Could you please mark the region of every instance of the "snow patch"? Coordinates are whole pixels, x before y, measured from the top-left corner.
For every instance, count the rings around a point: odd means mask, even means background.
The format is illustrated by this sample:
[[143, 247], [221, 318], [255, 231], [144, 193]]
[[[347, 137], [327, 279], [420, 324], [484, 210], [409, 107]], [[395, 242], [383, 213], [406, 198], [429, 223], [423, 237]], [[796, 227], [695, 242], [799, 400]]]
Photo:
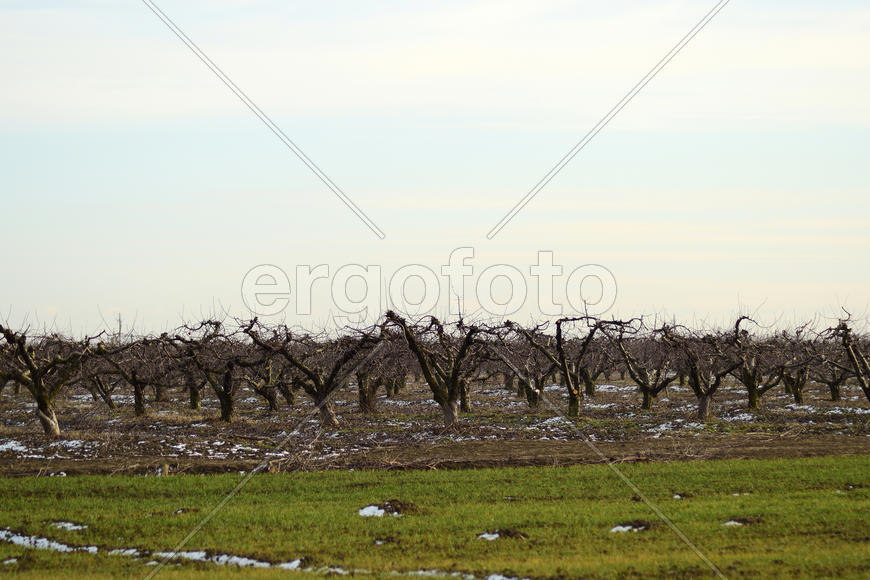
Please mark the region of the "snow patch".
[[11, 440], [0, 443], [0, 452], [8, 451], [19, 452], [24, 452], [28, 449], [22, 445], [19, 441], [14, 440]]
[[630, 522], [614, 526], [614, 527], [610, 529], [610, 533], [616, 533], [635, 532], [645, 531], [649, 529], [649, 524], [643, 522], [637, 521], [639, 522]]
[[361, 508], [360, 508], [358, 512], [360, 516], [365, 517], [382, 517], [385, 513], [384, 509], [380, 508], [376, 505], [371, 505]]
[[77, 524], [72, 522], [62, 521], [55, 522], [51, 522], [54, 527], [68, 531], [77, 531], [82, 530], [87, 528], [88, 526], [84, 524]]

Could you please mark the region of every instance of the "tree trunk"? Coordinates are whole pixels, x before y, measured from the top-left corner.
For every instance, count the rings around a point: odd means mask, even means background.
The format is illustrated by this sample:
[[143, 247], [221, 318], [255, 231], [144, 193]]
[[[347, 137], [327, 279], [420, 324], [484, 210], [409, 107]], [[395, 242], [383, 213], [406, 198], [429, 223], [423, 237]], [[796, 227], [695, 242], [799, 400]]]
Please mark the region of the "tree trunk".
[[108, 406], [110, 410], [115, 411], [117, 410], [117, 406], [111, 397], [111, 392], [108, 388], [105, 383], [100, 377], [96, 377], [93, 381], [92, 395], [95, 391], [99, 395], [100, 399]]
[[748, 408], [755, 410], [759, 408], [760, 395], [758, 389], [756, 385], [747, 385], [748, 399]]
[[795, 385], [792, 389], [792, 393], [794, 400], [795, 404], [800, 405], [804, 405], [803, 393], [802, 389], [798, 388]]
[[453, 400], [441, 405], [445, 426], [452, 426], [458, 422], [459, 412], [459, 406], [457, 401]]
[[684, 370], [682, 370], [678, 372], [678, 385], [682, 387], [686, 385], [686, 374]]
[[189, 408], [192, 410], [199, 410], [201, 407], [201, 395], [200, 388], [193, 384], [188, 384], [189, 396]]
[[575, 390], [569, 389], [568, 394], [568, 411], [567, 416], [571, 418], [575, 418], [579, 417], [580, 401], [579, 392]]
[[111, 396], [111, 393], [106, 392], [104, 393], [100, 393], [103, 400], [110, 410], [115, 411], [117, 410], [117, 406]]
[[339, 427], [339, 421], [335, 413], [334, 408], [331, 402], [327, 400], [328, 401], [322, 401], [319, 405], [319, 411], [321, 419], [321, 423], [323, 427]]
[[46, 397], [37, 397], [37, 415], [46, 436], [53, 438], [60, 436], [61, 430], [52, 404]]
[[586, 397], [587, 396], [593, 397], [595, 394], [595, 382], [590, 374], [587, 369], [581, 367], [578, 372], [579, 377], [583, 383]]
[[706, 394], [699, 397], [698, 404], [698, 420], [707, 420], [712, 414], [713, 394]]
[[511, 391], [515, 391], [515, 377], [511, 374], [507, 374], [509, 375], [505, 375], [504, 386], [505, 389]]
[[269, 412], [277, 412], [278, 410], [277, 389], [273, 386], [269, 386], [262, 389], [262, 397], [266, 400]]
[[220, 403], [221, 415], [220, 420], [226, 422], [231, 423], [234, 418], [234, 399], [232, 394], [227, 393], [221, 389], [216, 389]]
[[291, 387], [287, 384], [282, 382], [277, 386], [282, 396], [290, 407], [293, 407], [295, 404], [295, 395]]
[[803, 390], [805, 383], [805, 379], [799, 375], [795, 376], [791, 376], [785, 373], [782, 378], [784, 384], [787, 392], [792, 394], [795, 404], [801, 405], [804, 403], [803, 394]]
[[[380, 383], [376, 380], [366, 375], [357, 374], [358, 395], [359, 407], [360, 411], [365, 414], [374, 414], [376, 411], [376, 403], [377, 391]], [[387, 383], [388, 387], [389, 392], [389, 383]]]
[[520, 384], [524, 387], [525, 393], [524, 392], [528, 405], [532, 408], [536, 408], [540, 401], [540, 392], [536, 389], [530, 384], [523, 380], [520, 380]]
[[135, 416], [140, 417], [146, 414], [144, 391], [144, 385], [135, 381], [132, 386], [134, 391], [134, 412]]
[[830, 393], [831, 401], [836, 402], [841, 401], [841, 394], [840, 383], [829, 383], [828, 385]]
[[164, 385], [154, 385], [154, 402], [164, 402], [167, 400]]
[[641, 391], [643, 396], [642, 407], [640, 407], [644, 410], [651, 410], [652, 406], [652, 402], [653, 398], [649, 389], [643, 388]]
[[459, 381], [460, 407], [461, 412], [467, 413], [471, 411], [470, 404], [470, 395], [467, 381], [463, 379]]

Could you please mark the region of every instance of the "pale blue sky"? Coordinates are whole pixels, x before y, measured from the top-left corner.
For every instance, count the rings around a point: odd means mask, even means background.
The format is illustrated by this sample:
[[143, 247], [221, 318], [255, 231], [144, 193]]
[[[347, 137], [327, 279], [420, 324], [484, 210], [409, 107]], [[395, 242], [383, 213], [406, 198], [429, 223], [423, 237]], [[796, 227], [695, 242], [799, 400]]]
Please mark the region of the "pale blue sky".
[[[744, 2], [734, 0], [493, 242], [485, 232], [714, 4], [705, 2], [441, 2], [217, 2], [165, 0], [158, 5], [351, 196], [388, 235], [377, 240], [140, 2], [0, 2], [0, 188], [4, 234], [0, 252], [0, 316], [50, 322], [80, 333], [120, 313], [144, 330], [161, 328], [210, 310], [217, 301], [241, 315], [240, 280], [248, 268], [270, 262], [291, 271], [299, 264], [379, 264], [387, 272], [409, 262], [438, 268], [456, 246], [474, 246], [476, 267], [505, 262], [527, 271], [539, 250], [551, 250], [566, 268], [597, 262], [611, 268], [619, 283], [616, 314], [661, 312], [716, 321], [757, 306], [768, 320], [830, 314], [843, 305], [864, 314], [870, 297], [864, 254], [870, 249], [870, 56], [870, 9], [862, 2]], [[316, 315], [299, 321], [315, 325], [328, 315], [326, 298]]]

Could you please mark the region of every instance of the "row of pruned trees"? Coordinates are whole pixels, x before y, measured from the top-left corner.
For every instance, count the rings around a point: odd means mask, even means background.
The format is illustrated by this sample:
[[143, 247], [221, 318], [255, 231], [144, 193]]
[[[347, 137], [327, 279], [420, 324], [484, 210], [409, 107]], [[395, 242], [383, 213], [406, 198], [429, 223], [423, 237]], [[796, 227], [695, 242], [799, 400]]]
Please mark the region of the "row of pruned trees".
[[500, 384], [525, 399], [531, 408], [542, 403], [545, 387], [557, 382], [567, 389], [567, 416], [579, 416], [584, 398], [594, 396], [599, 379], [617, 374], [636, 383], [643, 409], [651, 409], [657, 397], [673, 384], [687, 385], [696, 396], [698, 418], [705, 419], [712, 414], [714, 400], [723, 384], [730, 381], [746, 391], [746, 407], [758, 410], [766, 393], [781, 388], [800, 404], [809, 383], [824, 384], [836, 402], [844, 385], [852, 380], [870, 400], [870, 373], [868, 339], [853, 332], [848, 319], [823, 331], [811, 331], [807, 326], [775, 334], [763, 334], [749, 317], [739, 317], [730, 329], [700, 332], [677, 324], [650, 325], [642, 319], [608, 320], [586, 317], [569, 317], [536, 326], [524, 326], [509, 321], [497, 324], [470, 324], [462, 320], [448, 323], [432, 317], [411, 321], [390, 310], [377, 325], [332, 336], [259, 321], [201, 321], [158, 336], [126, 337], [101, 334], [77, 340], [54, 334], [37, 334], [0, 326], [0, 388], [25, 389], [35, 401], [36, 416], [48, 436], [61, 434], [54, 403], [63, 390], [79, 387], [115, 410], [114, 393], [132, 391], [136, 415], [146, 414], [146, 393], [159, 402], [171, 392], [184, 392], [189, 409], [200, 409], [203, 390], [209, 390], [219, 402], [221, 420], [233, 421], [237, 396], [244, 388], [262, 398], [270, 411], [278, 410], [280, 398], [292, 407], [301, 393], [311, 399], [326, 426], [339, 424], [331, 399], [336, 391], [355, 383], [361, 412], [374, 413], [378, 391], [397, 394], [411, 375], [427, 385], [448, 426], [470, 409], [474, 384]]

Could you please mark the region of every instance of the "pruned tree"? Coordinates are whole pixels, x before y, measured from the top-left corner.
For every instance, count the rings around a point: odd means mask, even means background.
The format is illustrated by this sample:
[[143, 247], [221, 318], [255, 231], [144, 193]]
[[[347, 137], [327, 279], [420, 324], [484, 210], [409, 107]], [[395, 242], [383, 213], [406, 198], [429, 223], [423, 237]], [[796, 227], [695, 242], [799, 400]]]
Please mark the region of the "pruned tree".
[[29, 337], [26, 331], [15, 331], [0, 324], [0, 336], [4, 340], [0, 346], [0, 382], [14, 381], [23, 386], [30, 394], [36, 404], [36, 414], [45, 434], [50, 437], [58, 437], [61, 432], [55, 409], [55, 401], [62, 390], [81, 376], [82, 365], [88, 357], [92, 356], [94, 343], [103, 333], [77, 341], [54, 334], [45, 336]]
[[170, 339], [181, 346], [183, 351], [189, 354], [189, 360], [193, 367], [211, 388], [219, 401], [222, 421], [232, 422], [235, 415], [235, 398], [241, 382], [239, 377], [242, 371], [261, 364], [264, 358], [261, 352], [250, 348], [248, 344], [241, 342], [235, 332], [224, 333], [222, 322], [215, 320], [207, 320], [195, 325], [186, 325]]
[[673, 346], [682, 354], [687, 371], [688, 383], [698, 400], [698, 408], [697, 415], [700, 420], [707, 420], [712, 414], [712, 406], [715, 395], [725, 378], [741, 365], [729, 348], [727, 338], [714, 333], [696, 334], [682, 327], [675, 327], [665, 325], [660, 331], [665, 341]]
[[367, 355], [377, 347], [381, 340], [381, 327], [358, 330], [353, 334], [334, 338], [293, 331], [285, 325], [274, 329], [265, 328], [256, 318], [248, 323], [243, 330], [260, 349], [266, 353], [282, 357], [290, 366], [298, 371], [297, 383], [312, 400], [320, 414], [322, 425], [335, 428], [339, 423], [331, 399], [334, 392], [346, 384], [347, 380], [367, 359]]
[[[856, 338], [849, 324], [850, 320], [848, 318], [840, 320], [837, 328], [829, 329], [830, 336], [839, 339], [856, 380], [868, 400], [870, 400], [870, 359], [866, 343], [862, 347], [860, 340]], [[849, 368], [829, 358], [829, 363], [844, 369]]]
[[468, 384], [476, 374], [480, 363], [481, 345], [481, 330], [479, 326], [465, 324], [461, 319], [447, 326], [433, 316], [427, 317], [428, 323], [414, 324], [392, 311], [387, 311], [386, 316], [388, 323], [396, 326], [401, 332], [408, 347], [416, 358], [422, 373], [431, 391], [434, 400], [442, 410], [445, 426], [452, 426], [458, 422], [460, 407], [459, 403], [464, 390], [467, 395]]
[[759, 408], [761, 396], [778, 385], [782, 379], [782, 371], [781, 356], [777, 342], [772, 339], [761, 341], [753, 339], [747, 330], [741, 328], [741, 324], [745, 321], [755, 323], [752, 319], [746, 316], [740, 316], [735, 323], [733, 333], [731, 337], [732, 345], [732, 351], [739, 365], [731, 374], [745, 387], [747, 394], [748, 408], [754, 410]]
[[633, 319], [628, 321], [606, 321], [602, 326], [604, 333], [610, 340], [620, 354], [626, 370], [642, 395], [642, 409], [650, 411], [654, 399], [672, 383], [679, 375], [673, 370], [677, 365], [673, 343], [662, 339], [662, 330], [646, 335], [641, 334], [644, 329], [641, 319]]

